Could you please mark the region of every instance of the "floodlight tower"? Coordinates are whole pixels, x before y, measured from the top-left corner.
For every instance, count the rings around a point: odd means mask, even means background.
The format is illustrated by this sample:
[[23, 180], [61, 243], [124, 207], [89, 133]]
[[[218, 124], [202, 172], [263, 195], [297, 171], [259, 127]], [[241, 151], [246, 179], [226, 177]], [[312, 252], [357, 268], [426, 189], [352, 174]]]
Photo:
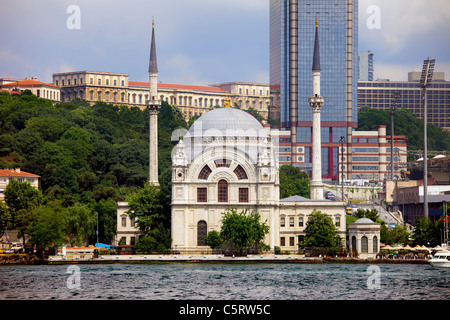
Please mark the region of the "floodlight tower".
[[394, 136], [394, 113], [396, 112], [398, 103], [400, 98], [400, 91], [397, 90], [393, 92], [392, 100], [390, 109], [391, 129], [391, 172], [390, 177], [392, 182], [394, 179], [394, 163], [393, 159], [394, 151], [394, 142], [393, 144]]
[[433, 75], [435, 63], [435, 59], [429, 59], [424, 60], [423, 68], [422, 72], [419, 86], [423, 89], [423, 111], [424, 133], [424, 146], [423, 165], [424, 163], [423, 170], [424, 170], [423, 174], [424, 180], [423, 184], [424, 188], [424, 216], [428, 218], [428, 204], [427, 181], [428, 177], [427, 168], [427, 98], [426, 89], [431, 83]]

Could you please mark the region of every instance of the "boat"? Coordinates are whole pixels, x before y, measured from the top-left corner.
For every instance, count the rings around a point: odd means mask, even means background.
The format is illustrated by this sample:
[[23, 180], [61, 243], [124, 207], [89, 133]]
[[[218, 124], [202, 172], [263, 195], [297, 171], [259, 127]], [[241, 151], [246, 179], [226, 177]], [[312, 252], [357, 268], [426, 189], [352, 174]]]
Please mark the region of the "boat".
[[443, 250], [436, 253], [430, 261], [429, 259], [429, 263], [434, 267], [450, 267], [450, 251]]

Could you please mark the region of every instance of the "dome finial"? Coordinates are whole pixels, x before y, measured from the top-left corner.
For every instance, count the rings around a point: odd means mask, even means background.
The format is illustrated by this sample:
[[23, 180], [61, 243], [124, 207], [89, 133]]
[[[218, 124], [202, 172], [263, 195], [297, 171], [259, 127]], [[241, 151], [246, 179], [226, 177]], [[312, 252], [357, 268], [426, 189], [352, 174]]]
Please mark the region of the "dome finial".
[[228, 96], [228, 91], [226, 91], [226, 96], [224, 104], [224, 108], [229, 108], [231, 107], [230, 104]]

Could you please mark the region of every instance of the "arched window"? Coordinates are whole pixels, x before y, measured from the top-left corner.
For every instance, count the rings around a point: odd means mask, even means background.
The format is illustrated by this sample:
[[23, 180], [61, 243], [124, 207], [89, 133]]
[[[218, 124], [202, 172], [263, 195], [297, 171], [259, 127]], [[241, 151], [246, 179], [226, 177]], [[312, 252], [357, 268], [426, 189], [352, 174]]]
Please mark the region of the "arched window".
[[198, 222], [197, 227], [197, 245], [200, 246], [204, 246], [205, 244], [205, 239], [207, 235], [207, 223], [204, 221], [202, 220]]
[[209, 176], [212, 171], [209, 167], [208, 165], [205, 165], [202, 169], [199, 174], [198, 179], [205, 180], [207, 180]]
[[234, 172], [238, 178], [239, 180], [243, 180], [248, 179], [248, 177], [245, 171], [241, 166], [242, 165], [238, 165], [235, 169]]
[[364, 235], [361, 239], [361, 253], [368, 253], [368, 238], [365, 236]]
[[356, 238], [357, 237], [353, 236], [351, 241], [352, 251], [355, 252], [356, 252], [357, 248], [356, 247]]
[[218, 183], [218, 202], [228, 202], [228, 184], [226, 180], [220, 180]]
[[377, 253], [378, 251], [378, 241], [377, 236], [374, 236], [373, 239], [373, 253]]

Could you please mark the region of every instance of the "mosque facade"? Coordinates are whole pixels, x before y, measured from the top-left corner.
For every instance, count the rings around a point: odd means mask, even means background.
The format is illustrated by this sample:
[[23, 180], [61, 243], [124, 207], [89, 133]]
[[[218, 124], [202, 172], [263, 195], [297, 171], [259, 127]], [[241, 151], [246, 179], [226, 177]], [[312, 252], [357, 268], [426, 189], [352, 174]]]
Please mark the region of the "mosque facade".
[[[234, 207], [239, 211], [246, 210], [259, 213], [261, 221], [269, 225], [269, 232], [263, 241], [272, 250], [276, 247], [286, 251], [296, 251], [305, 234], [305, 229], [309, 217], [315, 209], [331, 217], [344, 243], [346, 230], [345, 217], [345, 202], [323, 199], [323, 186], [319, 172], [310, 193], [317, 195], [307, 199], [297, 195], [280, 200], [279, 164], [277, 151], [274, 147], [269, 126], [264, 126], [252, 115], [239, 109], [231, 108], [227, 97], [223, 108], [214, 109], [204, 114], [194, 122], [187, 133], [179, 140], [172, 153], [172, 188], [171, 223], [172, 249], [180, 253], [202, 251], [206, 251], [205, 238], [211, 230], [221, 231], [223, 213]], [[320, 120], [320, 108], [323, 104], [323, 99], [320, 95], [320, 70], [317, 66], [319, 57], [315, 55], [313, 66], [314, 83], [311, 107], [316, 108], [320, 102], [318, 119]], [[129, 244], [126, 237], [133, 237], [128, 230], [122, 230], [127, 224], [126, 213], [128, 204], [123, 202], [118, 210], [118, 227], [116, 239]], [[153, 29], [149, 71], [151, 96], [157, 97], [156, 87], [157, 79], [156, 52], [154, 48], [154, 27]], [[157, 148], [150, 148], [150, 181], [158, 187], [157, 177], [152, 175], [155, 164], [153, 160], [158, 159]], [[152, 99], [148, 102], [150, 115], [156, 122], [158, 101]], [[157, 136], [151, 132], [158, 130], [156, 125], [150, 125], [150, 143], [157, 141]], [[321, 170], [320, 157], [314, 157], [312, 169]], [[320, 134], [314, 143], [320, 146]], [[315, 121], [315, 125], [320, 125], [320, 121]], [[136, 223], [129, 220], [129, 224]]]

